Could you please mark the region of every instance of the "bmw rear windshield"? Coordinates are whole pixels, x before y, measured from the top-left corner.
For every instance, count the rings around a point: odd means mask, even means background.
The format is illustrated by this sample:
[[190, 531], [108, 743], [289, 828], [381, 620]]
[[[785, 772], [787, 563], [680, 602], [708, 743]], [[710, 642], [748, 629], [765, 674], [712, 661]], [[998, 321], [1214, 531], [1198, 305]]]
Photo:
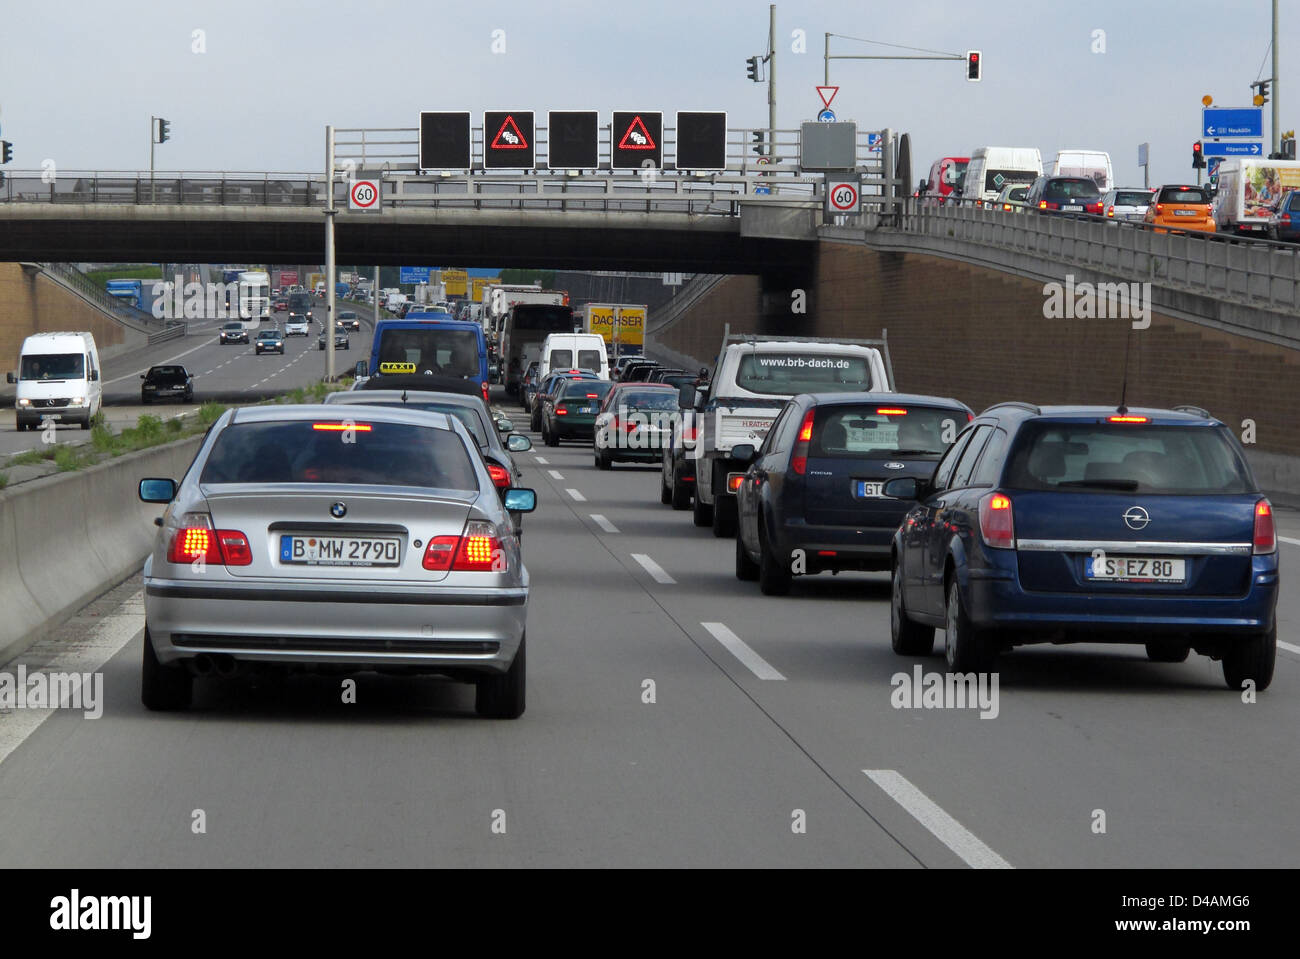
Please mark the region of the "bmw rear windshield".
[[218, 434], [199, 477], [202, 484], [252, 483], [269, 484], [290, 483], [404, 486], [478, 491], [478, 479], [465, 446], [457, 434], [449, 430], [414, 425], [367, 421], [362, 411], [340, 411], [339, 415], [328, 419], [232, 424]]
[[1029, 423], [1021, 430], [1005, 471], [1003, 485], [1009, 488], [1033, 490], [1080, 490], [1158, 494], [1242, 494], [1256, 491], [1249, 469], [1226, 427], [1166, 426], [1100, 423], [1042, 423]]
[[750, 352], [741, 356], [736, 375], [736, 386], [753, 393], [787, 396], [808, 392], [864, 392], [873, 390], [871, 371], [867, 357], [855, 354], [775, 352]]

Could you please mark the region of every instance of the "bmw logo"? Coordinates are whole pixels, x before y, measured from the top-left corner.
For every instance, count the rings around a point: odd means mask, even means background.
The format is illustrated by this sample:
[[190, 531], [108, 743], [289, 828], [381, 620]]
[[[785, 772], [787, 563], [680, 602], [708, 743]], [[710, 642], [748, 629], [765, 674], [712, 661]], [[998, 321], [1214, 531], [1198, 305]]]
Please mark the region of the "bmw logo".
[[342, 502], [335, 502], [330, 507], [330, 515], [337, 519], [343, 519], [347, 514], [348, 510], [346, 504]]
[[904, 469], [904, 464], [900, 462], [891, 461], [884, 464], [884, 468], [892, 470]]
[[1147, 510], [1139, 506], [1131, 506], [1123, 515], [1123, 519], [1128, 527], [1135, 530], [1140, 530], [1146, 527], [1150, 523], [1150, 518]]

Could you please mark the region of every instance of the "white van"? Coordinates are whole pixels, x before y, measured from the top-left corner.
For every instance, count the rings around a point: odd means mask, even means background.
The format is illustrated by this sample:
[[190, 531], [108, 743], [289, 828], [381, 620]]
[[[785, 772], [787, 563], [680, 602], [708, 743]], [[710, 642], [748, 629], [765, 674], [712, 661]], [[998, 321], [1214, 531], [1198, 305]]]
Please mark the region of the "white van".
[[82, 429], [89, 429], [92, 419], [102, 407], [102, 387], [99, 358], [93, 335], [88, 332], [52, 332], [32, 335], [25, 339], [21, 349], [18, 376], [10, 372], [7, 377], [9, 383], [16, 383], [16, 418], [19, 431], [38, 428], [44, 418], [63, 423], [80, 423]]
[[1019, 184], [1030, 185], [1038, 177], [1044, 175], [1040, 151], [1036, 148], [980, 147], [972, 152], [962, 183], [961, 202], [965, 205], [991, 205], [1005, 186]]
[[552, 371], [576, 368], [594, 373], [602, 380], [609, 379], [607, 350], [603, 335], [588, 333], [552, 333], [546, 337], [542, 345], [540, 360], [539, 380]]
[[1051, 176], [1083, 177], [1094, 180], [1100, 192], [1104, 194], [1110, 190], [1114, 184], [1111, 160], [1108, 153], [1104, 151], [1077, 149], [1060, 150], [1051, 167]]

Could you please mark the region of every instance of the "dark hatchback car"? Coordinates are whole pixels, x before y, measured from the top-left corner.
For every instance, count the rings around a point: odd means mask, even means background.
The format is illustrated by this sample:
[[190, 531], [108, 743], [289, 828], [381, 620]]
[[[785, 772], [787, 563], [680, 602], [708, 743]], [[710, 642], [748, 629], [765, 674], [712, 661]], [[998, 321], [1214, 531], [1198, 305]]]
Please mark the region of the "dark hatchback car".
[[605, 396], [613, 385], [610, 381], [578, 379], [570, 381], [557, 392], [544, 399], [541, 416], [541, 430], [544, 443], [548, 446], [557, 447], [563, 439], [572, 439], [593, 442], [595, 419]]
[[1283, 196], [1273, 217], [1270, 224], [1270, 232], [1272, 239], [1280, 241], [1293, 241], [1300, 240], [1300, 191], [1292, 190]]
[[733, 457], [750, 463], [747, 472], [729, 474], [729, 483], [737, 494], [736, 576], [743, 580], [758, 580], [764, 594], [781, 595], [789, 591], [793, 576], [828, 571], [889, 569], [893, 534], [912, 504], [884, 495], [884, 483], [896, 477], [928, 478], [949, 444], [974, 416], [967, 406], [953, 399], [894, 393], [823, 393], [797, 395], [783, 408], [756, 452], [748, 443], [733, 448]]
[[145, 374], [141, 374], [142, 385], [141, 390], [141, 402], [146, 405], [156, 400], [173, 399], [188, 402], [193, 401], [193, 377], [183, 366], [175, 365], [152, 366]]
[[615, 461], [660, 461], [675, 431], [679, 430], [682, 419], [678, 391], [665, 384], [633, 383], [620, 383], [608, 391], [595, 421], [593, 438], [594, 462], [598, 469], [609, 470]]
[[542, 412], [546, 398], [562, 389], [564, 384], [573, 379], [578, 379], [594, 381], [598, 379], [595, 374], [583, 371], [570, 370], [550, 373], [541, 379], [531, 402], [530, 423], [530, 428], [535, 431], [541, 432]]
[[1095, 181], [1085, 177], [1038, 177], [1030, 187], [1023, 202], [1028, 209], [1041, 213], [1055, 213], [1102, 214], [1102, 195]]
[[285, 343], [282, 333], [277, 329], [267, 329], [259, 332], [255, 340], [255, 354], [260, 354], [264, 352], [277, 352], [284, 355], [285, 349]]
[[893, 650], [909, 657], [930, 653], [936, 627], [944, 628], [948, 668], [959, 672], [987, 670], [998, 653], [1017, 645], [1046, 642], [1089, 642], [1141, 644], [1152, 662], [1183, 662], [1190, 650], [1222, 660], [1226, 685], [1239, 690], [1248, 679], [1261, 691], [1271, 682], [1275, 656], [1279, 561], [1271, 506], [1258, 487], [1234, 433], [1203, 410], [1185, 406], [1176, 410], [1037, 406], [1011, 402], [985, 410], [962, 432], [929, 479], [891, 480], [884, 493], [917, 501], [894, 536], [892, 631]]
[[222, 325], [219, 331], [219, 342], [223, 345], [230, 343], [242, 343], [247, 344], [249, 340], [248, 330], [238, 321], [232, 321]]

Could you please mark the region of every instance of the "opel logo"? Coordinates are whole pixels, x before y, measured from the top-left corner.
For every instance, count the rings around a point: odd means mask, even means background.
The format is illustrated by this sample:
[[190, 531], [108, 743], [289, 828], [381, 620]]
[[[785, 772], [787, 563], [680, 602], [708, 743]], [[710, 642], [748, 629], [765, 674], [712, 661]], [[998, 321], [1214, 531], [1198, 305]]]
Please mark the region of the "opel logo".
[[330, 507], [330, 514], [337, 519], [343, 519], [347, 514], [348, 510], [346, 504], [342, 502], [335, 502]]
[[884, 463], [884, 468], [892, 470], [904, 469], [904, 464], [899, 462], [892, 461]]
[[1135, 530], [1140, 530], [1146, 527], [1150, 523], [1150, 518], [1147, 510], [1139, 506], [1131, 506], [1123, 515], [1123, 519], [1128, 527]]

